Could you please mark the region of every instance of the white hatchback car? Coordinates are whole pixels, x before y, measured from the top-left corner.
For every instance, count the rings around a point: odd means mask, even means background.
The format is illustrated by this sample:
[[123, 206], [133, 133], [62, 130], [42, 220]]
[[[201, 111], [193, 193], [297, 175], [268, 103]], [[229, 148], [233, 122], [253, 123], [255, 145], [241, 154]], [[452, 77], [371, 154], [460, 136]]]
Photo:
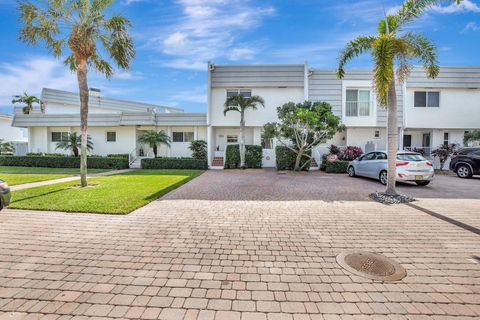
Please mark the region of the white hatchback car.
[[[397, 172], [396, 181], [406, 181], [415, 182], [417, 185], [424, 186], [428, 185], [433, 179], [434, 175], [434, 171], [432, 163], [424, 158], [421, 154], [413, 152], [401, 151], [397, 152], [396, 174]], [[361, 176], [377, 179], [383, 184], [387, 185], [387, 170], [388, 166], [387, 159], [387, 153], [383, 151], [376, 151], [365, 154], [358, 158], [350, 162], [347, 171], [350, 177]]]

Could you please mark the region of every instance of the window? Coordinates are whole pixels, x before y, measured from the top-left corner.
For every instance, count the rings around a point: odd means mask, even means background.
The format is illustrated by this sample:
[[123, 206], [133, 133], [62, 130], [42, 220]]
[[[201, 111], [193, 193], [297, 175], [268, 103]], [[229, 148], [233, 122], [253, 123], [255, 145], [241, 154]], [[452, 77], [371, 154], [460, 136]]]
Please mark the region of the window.
[[236, 135], [227, 135], [227, 143], [238, 143], [238, 136]]
[[380, 138], [380, 131], [379, 130], [375, 130], [374, 134], [374, 138]]
[[397, 155], [397, 160], [404, 161], [425, 161], [425, 159], [422, 155], [415, 153], [402, 153]]
[[172, 141], [175, 142], [190, 142], [194, 140], [194, 133], [192, 132], [173, 132], [172, 135]]
[[385, 153], [381, 152], [377, 152], [376, 155], [376, 159], [379, 160], [387, 160], [387, 155]]
[[240, 95], [244, 97], [251, 97], [252, 95], [252, 91], [249, 89], [228, 89], [227, 92], [227, 97], [235, 96]]
[[349, 117], [370, 116], [370, 90], [357, 90], [347, 89], [346, 92], [346, 116]]
[[68, 139], [69, 133], [67, 132], [51, 132], [51, 141], [54, 142], [67, 141]]
[[440, 92], [436, 91], [427, 92], [425, 91], [417, 91], [415, 92], [414, 93], [414, 107], [439, 107], [439, 96]]
[[116, 142], [116, 132], [106, 132], [106, 141], [109, 142]]
[[369, 153], [363, 156], [358, 160], [363, 161], [375, 160], [376, 158], [376, 153], [374, 152], [370, 153]]
[[444, 132], [444, 136], [443, 141], [444, 139], [443, 143], [444, 145], [448, 145], [449, 143], [449, 134], [448, 132]]

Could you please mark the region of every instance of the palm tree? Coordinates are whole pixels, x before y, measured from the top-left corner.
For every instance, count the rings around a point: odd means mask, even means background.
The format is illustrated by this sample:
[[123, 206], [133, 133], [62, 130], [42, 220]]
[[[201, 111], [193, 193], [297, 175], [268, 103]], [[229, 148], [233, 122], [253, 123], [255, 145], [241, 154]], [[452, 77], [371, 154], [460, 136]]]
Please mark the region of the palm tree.
[[243, 97], [245, 96], [238, 94], [240, 95], [236, 95], [228, 97], [224, 105], [224, 116], [230, 111], [235, 111], [240, 113], [240, 141], [239, 145], [240, 149], [240, 167], [245, 170], [245, 111], [248, 109], [257, 110], [257, 106], [260, 105], [264, 108], [265, 104], [264, 99], [259, 96]]
[[22, 110], [24, 114], [30, 114], [30, 113], [33, 109], [33, 104], [36, 103], [40, 103], [40, 99], [35, 96], [31, 96], [25, 92], [24, 93], [23, 95], [15, 95], [13, 101], [12, 99], [12, 104], [20, 103], [25, 104], [25, 105]]
[[[75, 132], [71, 133], [69, 133], [67, 139], [60, 141], [56, 144], [56, 149], [60, 149], [72, 151], [72, 152], [75, 157], [78, 157], [79, 153], [79, 148], [81, 148], [81, 137]], [[88, 135], [86, 141], [87, 139], [87, 150], [89, 151], [93, 150], [93, 143], [90, 136]]]
[[27, 0], [20, 0], [19, 5], [22, 27], [20, 34], [20, 39], [31, 46], [43, 41], [47, 49], [51, 51], [55, 57], [60, 57], [66, 49], [70, 53], [64, 62], [77, 74], [80, 96], [81, 144], [81, 156], [80, 167], [82, 188], [87, 186], [87, 155], [88, 105], [89, 93], [87, 81], [87, 75], [88, 69], [95, 69], [109, 78], [113, 75], [113, 70], [110, 64], [102, 58], [100, 53], [106, 53], [121, 69], [129, 69], [131, 60], [135, 57], [135, 51], [131, 37], [128, 33], [128, 29], [131, 25], [129, 20], [119, 14], [107, 18], [105, 14], [114, 0], [93, 0], [69, 1], [49, 0], [36, 5]]
[[15, 149], [12, 143], [10, 142], [4, 142], [4, 139], [0, 139], [0, 155], [3, 154], [9, 154], [13, 153]]
[[170, 142], [171, 140], [169, 136], [163, 131], [158, 132], [155, 130], [149, 130], [140, 136], [138, 140], [140, 143], [147, 144], [153, 149], [154, 157], [157, 158], [158, 149], [158, 145], [164, 144], [165, 145], [170, 146]]
[[396, 87], [396, 81], [403, 83], [408, 76], [412, 68], [410, 62], [415, 59], [422, 64], [428, 78], [435, 78], [439, 72], [436, 49], [435, 45], [428, 39], [422, 35], [411, 32], [404, 32], [403, 28], [418, 17], [427, 9], [438, 1], [430, 0], [406, 0], [398, 12], [394, 15], [387, 15], [384, 20], [379, 21], [378, 34], [374, 36], [361, 36], [349, 42], [340, 55], [337, 76], [342, 79], [345, 75], [345, 66], [348, 61], [366, 52], [370, 52], [374, 62], [373, 77], [374, 89], [379, 105], [387, 109], [388, 115], [387, 127], [388, 131], [388, 157], [387, 184], [386, 195], [396, 195], [395, 183], [396, 169], [396, 161], [398, 145], [397, 104]]
[[475, 130], [471, 132], [465, 134], [464, 139], [464, 144], [466, 145], [472, 142], [480, 141], [480, 130]]

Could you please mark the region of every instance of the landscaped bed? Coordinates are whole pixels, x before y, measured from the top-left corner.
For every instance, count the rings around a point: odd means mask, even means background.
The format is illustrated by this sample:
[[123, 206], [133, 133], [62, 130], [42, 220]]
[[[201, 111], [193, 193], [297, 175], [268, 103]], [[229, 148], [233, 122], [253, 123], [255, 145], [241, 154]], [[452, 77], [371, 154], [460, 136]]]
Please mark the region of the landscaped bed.
[[[10, 186], [16, 185], [35, 182], [57, 179], [77, 175], [79, 175], [79, 169], [73, 168], [58, 168], [36, 167], [24, 167], [4, 166], [0, 166], [0, 179], [5, 180]], [[108, 169], [89, 169], [87, 173], [98, 173], [102, 172], [111, 171]]]
[[13, 202], [9, 208], [23, 209], [44, 210], [75, 212], [81, 212], [125, 214], [145, 205], [201, 174], [202, 170], [140, 170], [122, 174], [88, 179], [90, 186], [85, 188], [78, 188], [79, 181], [68, 182], [26, 189], [13, 192]]

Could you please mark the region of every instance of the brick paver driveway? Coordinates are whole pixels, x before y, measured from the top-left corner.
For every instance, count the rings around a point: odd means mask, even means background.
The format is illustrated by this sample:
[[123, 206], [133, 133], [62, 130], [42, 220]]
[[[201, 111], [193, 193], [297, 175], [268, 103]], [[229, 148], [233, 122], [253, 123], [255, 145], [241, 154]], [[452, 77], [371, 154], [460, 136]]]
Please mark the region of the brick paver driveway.
[[[183, 319], [296, 319], [435, 319], [480, 317], [480, 236], [474, 232], [480, 225], [479, 180], [470, 180], [461, 192], [463, 199], [446, 199], [438, 185], [440, 196], [435, 197], [435, 189], [422, 189], [425, 194], [416, 206], [472, 226], [470, 231], [409, 206], [386, 206], [366, 200], [365, 194], [380, 187], [370, 180], [338, 178], [333, 180], [321, 174], [303, 175], [280, 175], [267, 171], [225, 172], [208, 172], [159, 200], [127, 216], [30, 212], [19, 210], [6, 210], [0, 214], [0, 319], [68, 319], [72, 318]], [[382, 283], [351, 275], [336, 263], [335, 256], [344, 250], [355, 248], [382, 253], [402, 264], [407, 270], [409, 276], [398, 282]], [[354, 195], [351, 201], [331, 189]], [[401, 190], [420, 190], [404, 186]], [[478, 192], [469, 197], [471, 189]]]

